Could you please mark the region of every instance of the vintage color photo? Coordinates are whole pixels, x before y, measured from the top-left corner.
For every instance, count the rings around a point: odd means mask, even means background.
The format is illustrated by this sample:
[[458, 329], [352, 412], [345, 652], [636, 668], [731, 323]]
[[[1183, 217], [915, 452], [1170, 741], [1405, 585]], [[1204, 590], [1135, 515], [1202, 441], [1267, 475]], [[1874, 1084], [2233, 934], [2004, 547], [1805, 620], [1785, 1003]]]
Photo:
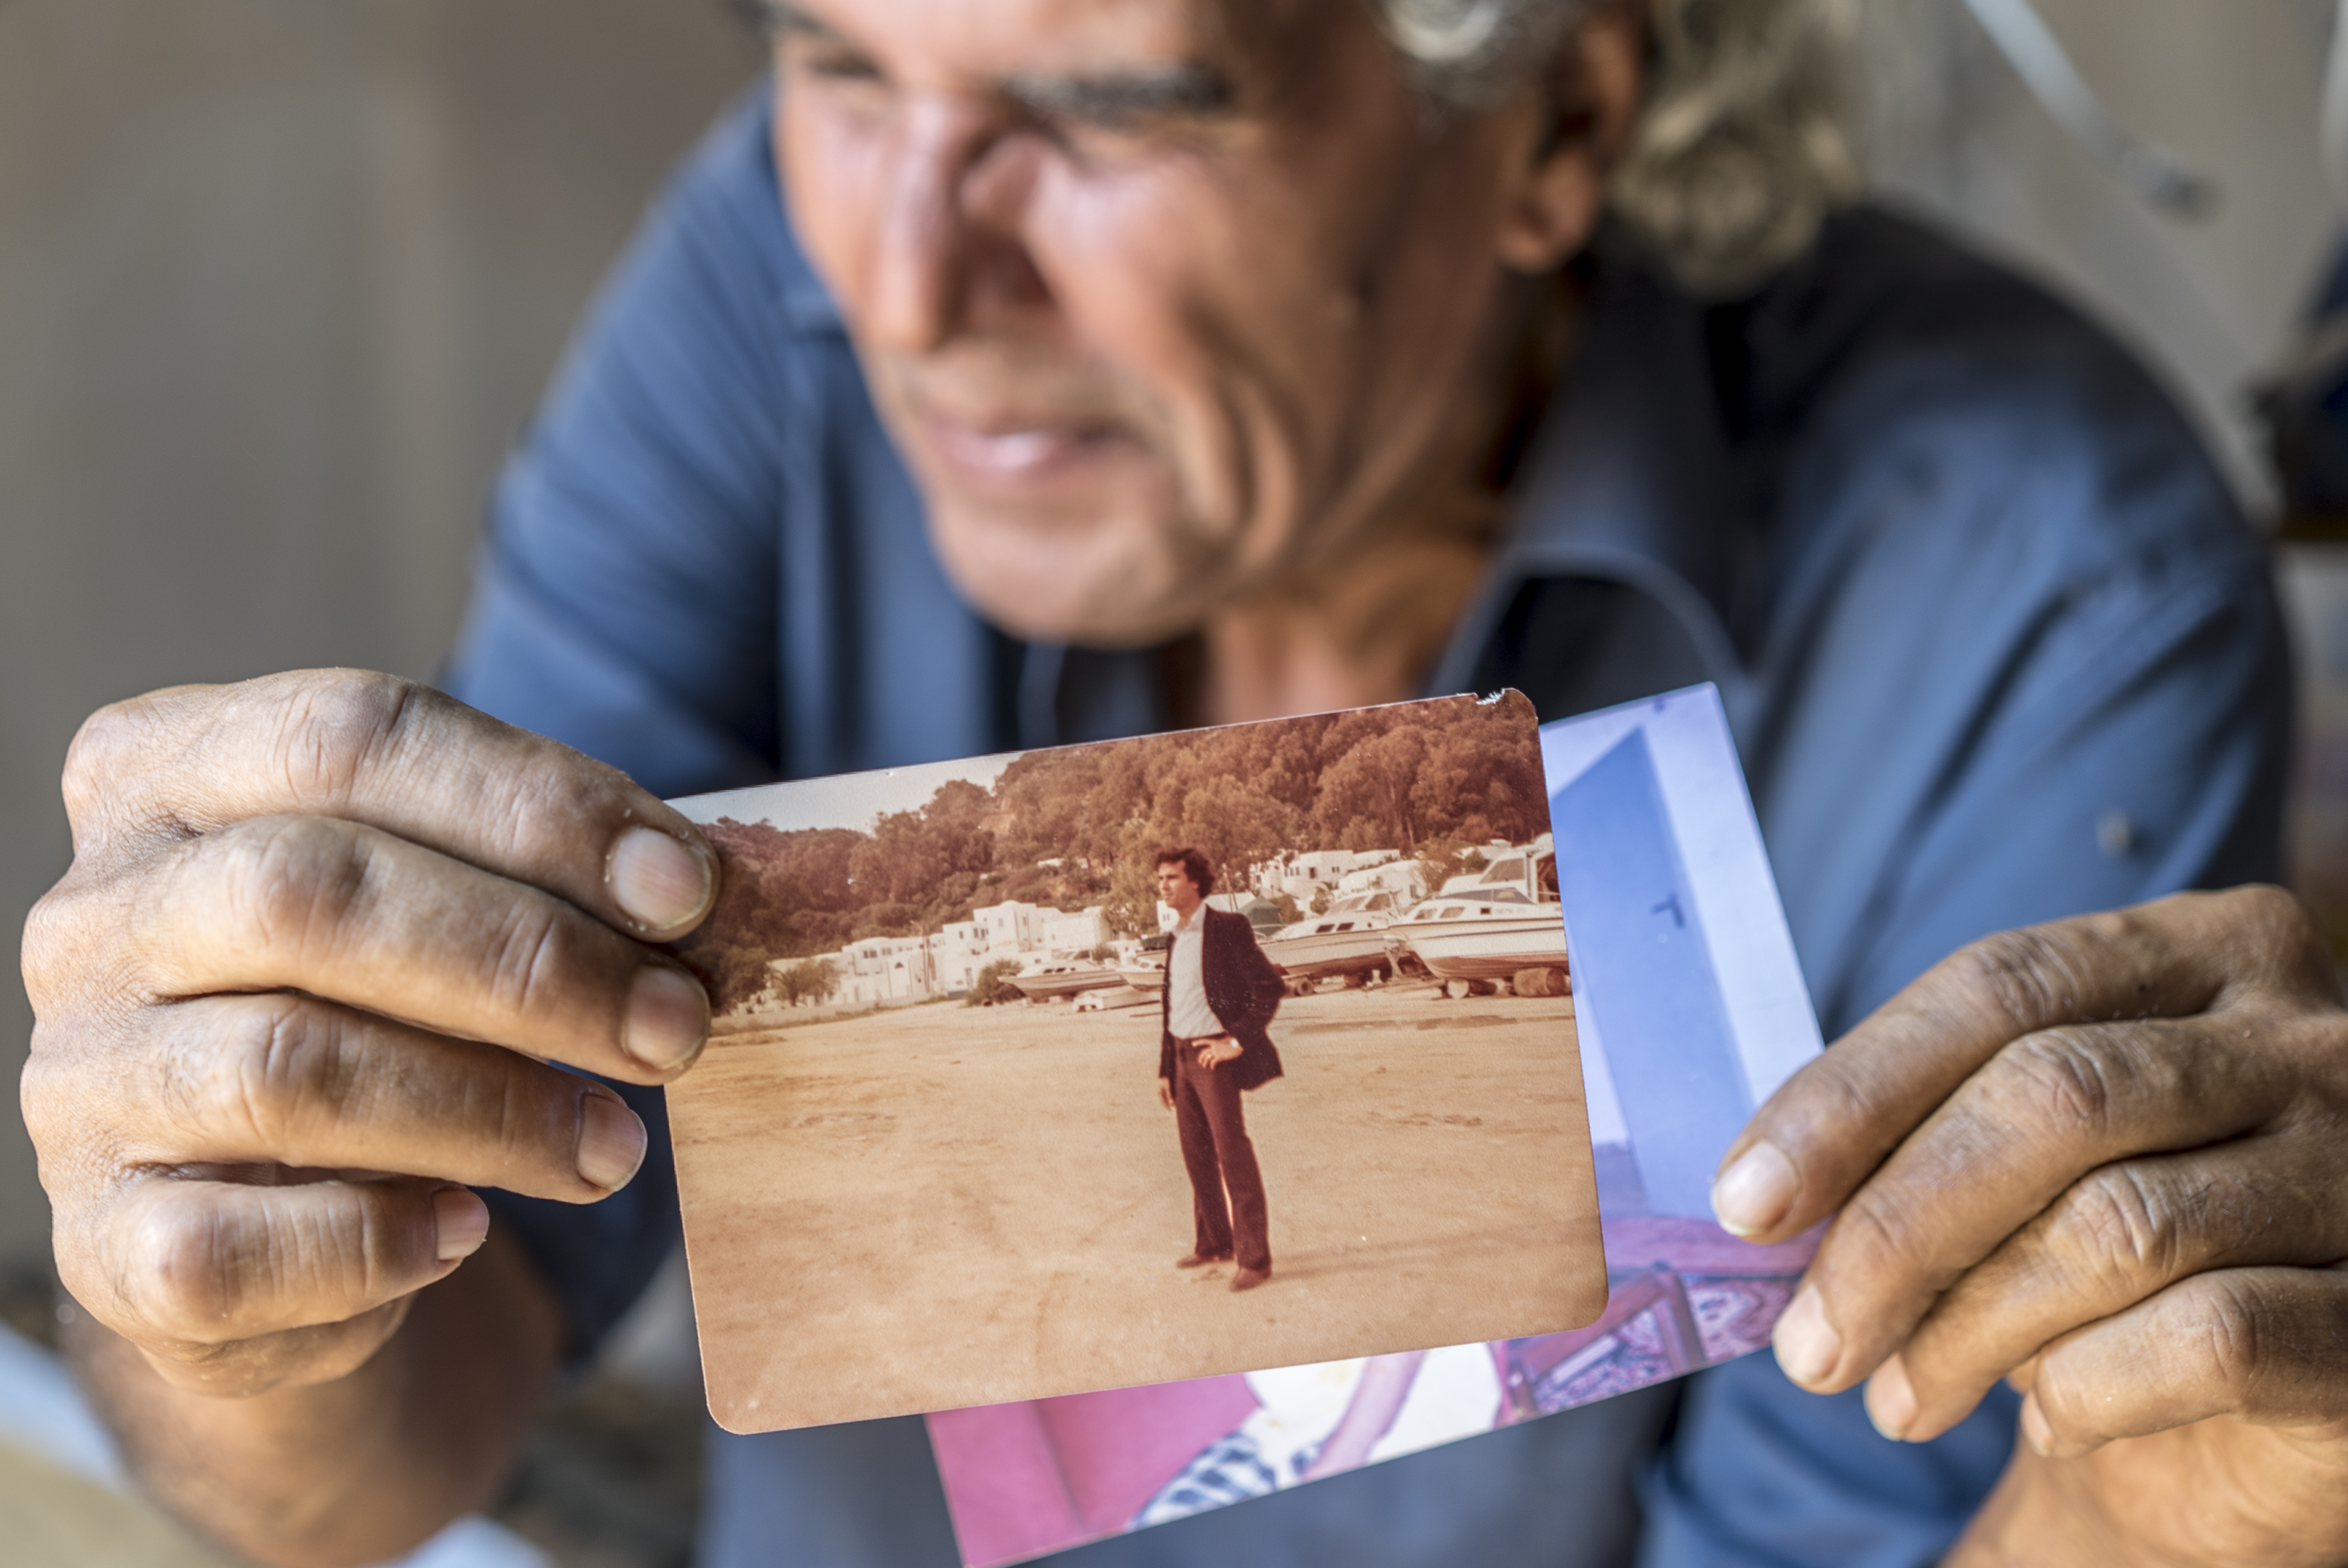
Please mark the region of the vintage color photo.
[[1546, 726], [1541, 734], [1564, 915], [1573, 946], [1578, 1032], [1595, 1148], [1612, 1298], [1597, 1321], [1573, 1331], [932, 1414], [928, 1428], [968, 1568], [997, 1568], [1109, 1535], [1164, 1523], [1617, 1395], [1763, 1348], [1816, 1245], [1815, 1235], [1774, 1247], [1739, 1242], [1711, 1221], [1708, 1194], [1713, 1171], [1753, 1108], [1822, 1046], [1718, 695], [1704, 686]]
[[716, 915], [684, 951], [711, 984], [720, 1016], [704, 1061], [668, 1092], [689, 1261], [713, 1414], [746, 1432], [1081, 1392], [1581, 1327], [1607, 1305], [1596, 1187], [1536, 718], [1528, 701], [1508, 692], [813, 781], [678, 803], [719, 845], [727, 872]]

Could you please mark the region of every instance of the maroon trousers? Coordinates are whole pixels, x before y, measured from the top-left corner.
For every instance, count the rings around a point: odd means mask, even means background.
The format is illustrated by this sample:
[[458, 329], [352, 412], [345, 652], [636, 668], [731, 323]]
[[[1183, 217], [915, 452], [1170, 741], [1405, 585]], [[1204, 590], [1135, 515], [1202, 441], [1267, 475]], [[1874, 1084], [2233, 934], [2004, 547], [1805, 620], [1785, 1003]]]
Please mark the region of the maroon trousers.
[[1194, 1199], [1195, 1250], [1200, 1255], [1232, 1254], [1241, 1267], [1262, 1270], [1271, 1267], [1266, 1197], [1257, 1160], [1245, 1126], [1242, 1096], [1226, 1064], [1217, 1071], [1200, 1067], [1195, 1048], [1182, 1047], [1175, 1051], [1176, 1072], [1173, 1084], [1178, 1132]]

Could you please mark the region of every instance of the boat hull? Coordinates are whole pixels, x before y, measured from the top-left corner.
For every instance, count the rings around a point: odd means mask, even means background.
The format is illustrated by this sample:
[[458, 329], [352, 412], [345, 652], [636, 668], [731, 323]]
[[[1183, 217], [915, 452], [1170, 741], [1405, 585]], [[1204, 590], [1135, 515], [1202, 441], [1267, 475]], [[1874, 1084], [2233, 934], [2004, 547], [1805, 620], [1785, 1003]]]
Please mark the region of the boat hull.
[[1076, 995], [1085, 991], [1124, 985], [1128, 982], [1117, 970], [1100, 968], [1026, 976], [1009, 976], [1005, 979], [1031, 1001], [1044, 1001]]
[[1561, 916], [1552, 905], [1545, 915], [1416, 923], [1389, 928], [1389, 938], [1399, 938], [1431, 975], [1443, 979], [1506, 979], [1529, 968], [1568, 968], [1568, 954]]
[[1267, 940], [1262, 944], [1264, 954], [1293, 978], [1317, 978], [1329, 975], [1366, 973], [1389, 968], [1385, 929], [1383, 926], [1344, 932], [1319, 933]]

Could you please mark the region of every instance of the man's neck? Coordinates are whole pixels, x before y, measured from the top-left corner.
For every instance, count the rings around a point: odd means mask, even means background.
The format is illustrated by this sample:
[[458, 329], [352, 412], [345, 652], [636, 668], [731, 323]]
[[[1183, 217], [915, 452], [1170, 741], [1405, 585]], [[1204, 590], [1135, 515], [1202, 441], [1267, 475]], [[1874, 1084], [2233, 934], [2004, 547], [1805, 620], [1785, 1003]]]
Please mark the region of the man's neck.
[[1401, 538], [1363, 550], [1358, 566], [1318, 583], [1302, 583], [1226, 611], [1202, 628], [1201, 718], [1208, 723], [1241, 723], [1392, 702], [1416, 697], [1488, 569], [1489, 545], [1482, 538]]
[[1418, 697], [1482, 582], [1505, 520], [1508, 487], [1569, 354], [1581, 319], [1580, 282], [1565, 274], [1526, 285], [1504, 317], [1482, 381], [1488, 393], [1464, 400], [1418, 472], [1366, 526], [1350, 531], [1339, 548], [1304, 563], [1272, 587], [1212, 616], [1200, 630], [1189, 716], [1209, 724], [1251, 722], [1405, 701]]

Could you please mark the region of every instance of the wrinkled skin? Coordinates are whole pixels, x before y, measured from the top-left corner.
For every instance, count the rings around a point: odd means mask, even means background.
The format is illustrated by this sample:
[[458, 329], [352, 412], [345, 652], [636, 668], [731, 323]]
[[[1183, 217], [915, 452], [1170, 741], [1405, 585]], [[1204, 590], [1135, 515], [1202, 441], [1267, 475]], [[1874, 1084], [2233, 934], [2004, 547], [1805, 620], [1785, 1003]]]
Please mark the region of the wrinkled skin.
[[1591, 229], [1638, 96], [1638, 34], [1608, 6], [1550, 80], [1487, 115], [1435, 117], [1358, 0], [1219, 6], [1182, 0], [1005, 0], [978, 7], [917, 0], [801, 0], [779, 28], [778, 150], [798, 234], [842, 310], [880, 414], [919, 477], [939, 556], [962, 590], [1000, 624], [1034, 637], [1093, 645], [1138, 645], [1198, 630], [1209, 654], [1205, 712], [1220, 721], [1351, 705], [1412, 692], [1478, 579], [1498, 502], [1480, 471], [1512, 394], [1507, 372], [1555, 291], [1538, 280], [1579, 248]]
[[2254, 888], [2168, 900], [1989, 938], [1941, 963], [1782, 1088], [1731, 1151], [1715, 1196], [1725, 1224], [1756, 1240], [1782, 1240], [1836, 1216], [1776, 1337], [1778, 1359], [1797, 1383], [1823, 1393], [1866, 1383], [1869, 1413], [1887, 1436], [1925, 1441], [1958, 1423], [2001, 1378], [2025, 1392], [2017, 1459], [1951, 1563], [2329, 1564], [2348, 1562], [2348, 1019], [2319, 929], [2287, 894]]
[[[55, 1253], [63, 1283], [97, 1325], [83, 1348], [101, 1369], [102, 1400], [128, 1418], [140, 1389], [201, 1399], [269, 1447], [299, 1437], [301, 1411], [445, 1404], [385, 1398], [408, 1358], [379, 1358], [422, 1297], [483, 1245], [489, 1218], [475, 1184], [583, 1204], [626, 1184], [644, 1155], [645, 1129], [617, 1094], [555, 1063], [641, 1084], [666, 1081], [691, 1061], [705, 1038], [709, 1009], [696, 981], [653, 945], [696, 924], [715, 895], [716, 859], [690, 824], [611, 770], [404, 682], [328, 671], [158, 693], [98, 713], [77, 739], [65, 776], [77, 860], [27, 924], [24, 970], [38, 1021], [20, 1092], [55, 1211]], [[435, 1502], [476, 1506], [501, 1464], [480, 1462], [479, 1438], [507, 1440], [552, 1358], [555, 1324], [516, 1260], [498, 1255], [467, 1287], [507, 1300], [489, 1332], [451, 1336], [446, 1310], [407, 1341], [443, 1347], [434, 1374], [466, 1373], [514, 1397], [505, 1416], [399, 1463], [362, 1444], [345, 1481], [406, 1481]], [[327, 1557], [376, 1558], [374, 1506], [314, 1484], [273, 1500], [282, 1529], [319, 1534]], [[134, 1460], [181, 1475], [206, 1453], [150, 1419], [118, 1422]]]

